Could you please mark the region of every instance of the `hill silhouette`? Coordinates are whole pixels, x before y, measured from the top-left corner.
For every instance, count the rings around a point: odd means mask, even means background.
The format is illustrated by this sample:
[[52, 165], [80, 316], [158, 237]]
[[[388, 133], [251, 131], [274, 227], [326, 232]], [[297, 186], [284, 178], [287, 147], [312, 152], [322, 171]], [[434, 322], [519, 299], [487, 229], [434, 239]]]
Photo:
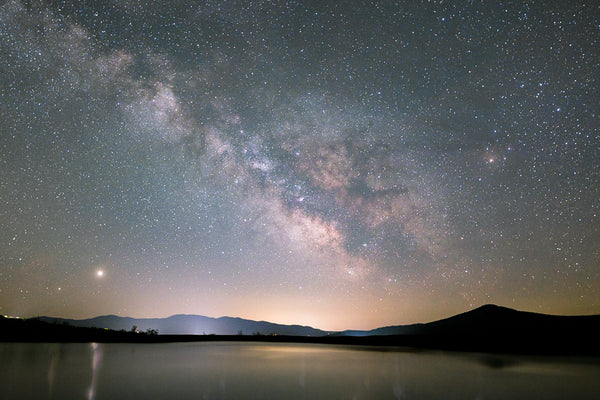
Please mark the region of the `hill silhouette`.
[[483, 351], [503, 353], [560, 354], [600, 355], [600, 345], [597, 339], [600, 335], [600, 315], [580, 316], [561, 316], [519, 311], [505, 307], [489, 304], [473, 310], [430, 323], [384, 327], [368, 331], [344, 331], [335, 335], [350, 337], [364, 337], [367, 341], [371, 338], [380, 337], [380, 341], [391, 342], [393, 337], [397, 343], [409, 346], [450, 350]]
[[[217, 318], [189, 315], [177, 315], [162, 319], [137, 319], [114, 316], [106, 316], [83, 320], [69, 320], [46, 317], [27, 320], [0, 318], [0, 341], [41, 341], [160, 342], [193, 341], [256, 341], [316, 343], [404, 347], [461, 351], [525, 354], [552, 354], [586, 356], [600, 356], [600, 315], [582, 316], [558, 316], [519, 311], [494, 305], [486, 305], [476, 309], [444, 319], [428, 323], [382, 327], [368, 331], [356, 331], [328, 332], [304, 326], [275, 324], [263, 321], [254, 321], [228, 317]], [[134, 325], [141, 330], [157, 330], [162, 334], [154, 335], [129, 332]]]
[[0, 316], [0, 342], [136, 342], [147, 341], [158, 335], [153, 334], [128, 331], [118, 331], [100, 328], [84, 327], [77, 327], [62, 323], [51, 323], [43, 321], [37, 318], [28, 319], [8, 318]]
[[338, 334], [348, 336], [399, 335], [463, 336], [502, 336], [506, 337], [517, 336], [542, 336], [547, 335], [568, 337], [576, 332], [585, 336], [587, 331], [600, 329], [600, 315], [580, 316], [565, 316], [551, 315], [520, 311], [491, 304], [487, 304], [473, 310], [433, 322], [408, 325], [389, 326], [366, 331], [343, 331]]
[[278, 324], [264, 321], [256, 321], [239, 318], [229, 317], [212, 318], [204, 316], [179, 314], [166, 318], [146, 318], [140, 319], [111, 315], [81, 320], [46, 317], [39, 317], [43, 321], [53, 323], [65, 323], [72, 326], [106, 328], [114, 330], [128, 330], [134, 325], [140, 330], [156, 329], [160, 334], [179, 335], [201, 335], [205, 334], [228, 335], [236, 335], [240, 334], [247, 335], [257, 334], [268, 335], [311, 336], [324, 336], [330, 333], [307, 326]]

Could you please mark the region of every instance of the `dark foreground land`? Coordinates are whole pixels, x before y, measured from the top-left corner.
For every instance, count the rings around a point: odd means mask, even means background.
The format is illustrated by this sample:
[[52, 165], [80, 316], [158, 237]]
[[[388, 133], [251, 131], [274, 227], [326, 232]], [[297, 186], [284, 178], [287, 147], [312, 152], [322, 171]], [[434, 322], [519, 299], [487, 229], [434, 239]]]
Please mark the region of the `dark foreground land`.
[[513, 354], [586, 356], [600, 356], [600, 316], [564, 317], [522, 312], [495, 306], [485, 306], [469, 312], [431, 323], [405, 326], [403, 334], [372, 334], [364, 336], [350, 336], [342, 332], [320, 336], [254, 335], [161, 335], [154, 331], [145, 332], [119, 331], [100, 328], [76, 327], [63, 323], [51, 323], [35, 319], [20, 319], [0, 317], [0, 342], [118, 342], [141, 343], [196, 342], [210, 342], [219, 341], [242, 342], [303, 343], [373, 346], [384, 348], [405, 348]]

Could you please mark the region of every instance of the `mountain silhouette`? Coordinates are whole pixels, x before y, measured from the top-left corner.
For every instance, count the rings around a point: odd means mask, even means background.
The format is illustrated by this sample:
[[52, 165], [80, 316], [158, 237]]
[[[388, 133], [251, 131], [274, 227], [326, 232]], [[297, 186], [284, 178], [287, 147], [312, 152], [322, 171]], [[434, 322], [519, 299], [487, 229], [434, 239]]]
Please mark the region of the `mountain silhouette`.
[[596, 355], [600, 354], [600, 315], [580, 316], [561, 316], [519, 311], [490, 304], [458, 315], [429, 323], [383, 327], [368, 331], [345, 331], [334, 334], [339, 337], [361, 339], [366, 343], [372, 342], [380, 344], [462, 351], [479, 351], [499, 353], [553, 354], [576, 355]]
[[48, 317], [39, 317], [43, 321], [53, 323], [65, 323], [72, 326], [105, 328], [115, 330], [129, 330], [134, 326], [141, 331], [152, 329], [158, 330], [159, 334], [186, 335], [201, 335], [205, 334], [226, 335], [236, 335], [240, 334], [247, 335], [259, 334], [266, 335], [309, 336], [326, 336], [329, 332], [306, 326], [277, 324], [264, 321], [256, 321], [239, 318], [229, 317], [212, 318], [207, 316], [179, 314], [166, 318], [148, 318], [140, 319], [111, 315], [81, 320], [67, 319]]
[[580, 316], [559, 316], [520, 311], [509, 308], [488, 304], [473, 310], [433, 322], [382, 327], [370, 330], [349, 330], [337, 332], [330, 332], [306, 326], [296, 325], [288, 325], [230, 317], [215, 318], [198, 315], [179, 314], [166, 318], [134, 318], [111, 315], [79, 320], [48, 317], [38, 317], [43, 321], [53, 323], [65, 323], [71, 326], [105, 328], [115, 330], [129, 330], [135, 325], [140, 332], [155, 328], [161, 334], [199, 335], [206, 334], [226, 335], [251, 334], [302, 336], [378, 336], [401, 335], [492, 337], [494, 336], [513, 337], [559, 336], [568, 337], [575, 335], [585, 336], [593, 332], [600, 333], [600, 315]]
[[[229, 317], [213, 318], [196, 315], [175, 315], [167, 318], [139, 319], [111, 315], [82, 320], [42, 317], [26, 320], [0, 318], [0, 341], [135, 341], [152, 342], [217, 340], [238, 341], [296, 342], [401, 347], [462, 351], [533, 354], [555, 354], [585, 356], [600, 356], [600, 315], [580, 316], [560, 316], [519, 311], [494, 305], [486, 305], [473, 310], [433, 322], [408, 325], [388, 326], [366, 331], [354, 330], [329, 332], [306, 326], [277, 324]], [[150, 331], [145, 336], [131, 332], [134, 325], [138, 331]]]
[[587, 336], [591, 332], [600, 333], [600, 315], [580, 316], [565, 316], [551, 315], [520, 311], [491, 304], [487, 304], [476, 309], [447, 318], [428, 323], [423, 323], [408, 325], [389, 326], [365, 331], [346, 331], [340, 332], [341, 335], [350, 336], [395, 335], [461, 336], [478, 337], [492, 337], [496, 336], [509, 337], [523, 337], [556, 336], [569, 337], [575, 335]]

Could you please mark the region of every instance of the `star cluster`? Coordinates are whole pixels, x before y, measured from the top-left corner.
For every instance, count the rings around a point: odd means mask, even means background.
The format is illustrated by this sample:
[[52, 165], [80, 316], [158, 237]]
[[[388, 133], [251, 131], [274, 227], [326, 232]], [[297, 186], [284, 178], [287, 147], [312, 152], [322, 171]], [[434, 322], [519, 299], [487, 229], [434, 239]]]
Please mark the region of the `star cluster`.
[[104, 313], [153, 318], [180, 313], [236, 316], [331, 329], [360, 328], [433, 320], [489, 302], [532, 311], [573, 314], [600, 312], [600, 199], [600, 102], [598, 74], [600, 67], [600, 8], [583, 2], [548, 3], [265, 1], [8, 1], [0, 5], [0, 307], [1, 314], [88, 317]]

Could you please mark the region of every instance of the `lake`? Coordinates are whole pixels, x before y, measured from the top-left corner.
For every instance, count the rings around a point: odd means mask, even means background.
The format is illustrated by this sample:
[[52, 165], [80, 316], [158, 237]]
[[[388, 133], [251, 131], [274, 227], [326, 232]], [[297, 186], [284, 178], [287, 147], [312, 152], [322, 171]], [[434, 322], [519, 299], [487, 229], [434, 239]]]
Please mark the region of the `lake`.
[[423, 351], [416, 352], [404, 349], [386, 350], [354, 346], [228, 342], [197, 342], [160, 344], [95, 344], [0, 343], [0, 399], [328, 399], [600, 399], [600, 360], [511, 356]]

